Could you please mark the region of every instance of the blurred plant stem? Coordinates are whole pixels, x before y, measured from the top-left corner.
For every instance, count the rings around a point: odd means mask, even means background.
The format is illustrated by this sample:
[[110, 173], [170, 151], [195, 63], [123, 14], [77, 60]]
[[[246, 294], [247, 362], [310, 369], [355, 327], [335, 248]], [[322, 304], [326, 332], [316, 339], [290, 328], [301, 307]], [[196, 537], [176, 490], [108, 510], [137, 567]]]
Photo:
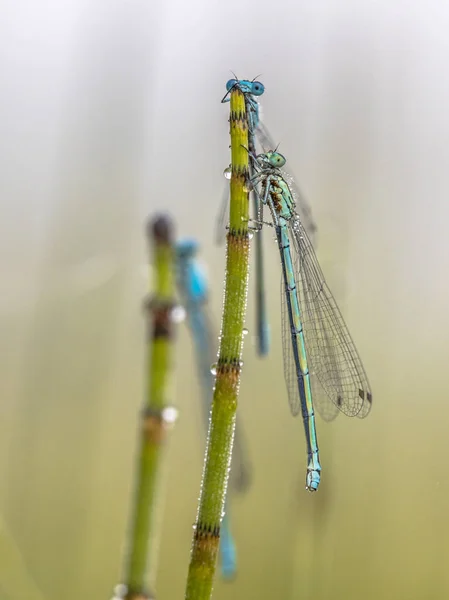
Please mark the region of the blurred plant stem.
[[165, 216], [159, 216], [148, 224], [148, 238], [153, 247], [154, 280], [153, 285], [153, 294], [146, 306], [148, 317], [148, 344], [147, 365], [148, 371], [147, 396], [141, 419], [141, 438], [138, 456], [133, 513], [123, 592], [126, 600], [154, 599], [155, 559], [155, 550], [149, 562], [150, 544], [153, 550], [157, 547], [155, 510], [157, 501], [158, 473], [163, 444], [168, 427], [174, 420], [176, 412], [166, 405], [167, 387], [169, 381], [173, 332], [174, 286], [174, 263], [173, 226], [171, 220]]
[[227, 237], [227, 251], [225, 289], [220, 347], [216, 371], [215, 388], [210, 419], [205, 463], [198, 511], [194, 532], [185, 598], [189, 600], [208, 600], [211, 596], [219, 546], [220, 528], [223, 515], [232, 451], [240, 377], [248, 283], [249, 253], [249, 234], [248, 230], [249, 210], [247, 184], [249, 169], [247, 116], [244, 95], [237, 86], [231, 91], [230, 108], [231, 158], [232, 172], [230, 186], [231, 191], [229, 229]]
[[0, 566], [0, 598], [9, 598], [14, 599], [25, 598], [28, 600], [44, 600], [45, 596], [40, 590], [37, 585], [28, 569], [21, 552], [14, 538], [1, 517], [0, 518], [0, 555], [1, 559]]

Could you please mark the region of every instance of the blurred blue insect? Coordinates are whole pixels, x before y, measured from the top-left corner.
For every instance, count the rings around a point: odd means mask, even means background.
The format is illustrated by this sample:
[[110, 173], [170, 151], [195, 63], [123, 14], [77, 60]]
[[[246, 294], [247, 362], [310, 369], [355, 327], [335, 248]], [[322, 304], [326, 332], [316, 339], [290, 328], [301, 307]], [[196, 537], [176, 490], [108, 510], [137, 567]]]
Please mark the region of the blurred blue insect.
[[[190, 239], [186, 239], [178, 242], [176, 250], [177, 283], [181, 298], [186, 311], [187, 320], [195, 347], [196, 359], [201, 390], [204, 425], [208, 429], [213, 392], [214, 378], [211, 371], [211, 366], [216, 360], [217, 339], [214, 335], [207, 309], [208, 293], [207, 278], [197, 258], [198, 246], [197, 241]], [[231, 489], [239, 493], [245, 492], [250, 484], [251, 468], [247, 460], [242, 435], [241, 426], [237, 418], [234, 442], [230, 485]], [[228, 511], [230, 500], [226, 500], [226, 513], [221, 524], [220, 539], [221, 570], [224, 579], [232, 579], [236, 573], [236, 548], [230, 529]]]

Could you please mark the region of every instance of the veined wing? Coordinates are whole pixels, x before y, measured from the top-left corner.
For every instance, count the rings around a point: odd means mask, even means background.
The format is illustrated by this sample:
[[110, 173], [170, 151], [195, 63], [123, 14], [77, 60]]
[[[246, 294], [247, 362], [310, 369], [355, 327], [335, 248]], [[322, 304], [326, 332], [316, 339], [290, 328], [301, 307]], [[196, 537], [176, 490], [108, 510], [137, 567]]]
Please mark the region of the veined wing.
[[[284, 376], [287, 389], [290, 409], [293, 416], [297, 416], [301, 410], [301, 403], [298, 391], [297, 374], [297, 368], [292, 349], [292, 333], [288, 305], [286, 297], [284, 277], [282, 274], [281, 279], [281, 305], [282, 337]], [[323, 387], [317, 377], [311, 371], [309, 364], [310, 379], [312, 388], [312, 397], [314, 405], [317, 409], [324, 420], [329, 421], [333, 420], [337, 415], [339, 411], [335, 404], [331, 402]], [[309, 354], [306, 346], [306, 358], [309, 363]], [[305, 317], [301, 313], [301, 321]], [[298, 286], [298, 295], [301, 289]], [[293, 243], [291, 248], [295, 249]], [[301, 303], [301, 297], [299, 294], [299, 299]]]
[[215, 226], [215, 243], [219, 246], [224, 244], [226, 237], [226, 231], [229, 213], [230, 191], [229, 187], [229, 183], [226, 183], [223, 194], [218, 214], [217, 214]]
[[282, 273], [280, 290], [281, 298], [282, 343], [283, 353], [284, 376], [287, 389], [289, 404], [292, 416], [297, 416], [301, 410], [301, 402], [298, 389], [298, 378], [297, 368], [292, 347], [292, 326], [290, 321], [289, 310], [285, 287], [284, 275]]
[[[296, 251], [295, 270], [302, 311], [302, 320], [304, 331], [309, 369], [328, 397], [338, 409], [348, 416], [366, 417], [372, 406], [372, 392], [362, 362], [336, 302], [325, 280], [310, 240], [305, 229], [299, 219], [293, 218], [290, 223], [290, 237]], [[320, 408], [318, 400], [317, 408]]]
[[[230, 198], [230, 186], [228, 180], [225, 185], [219, 210], [216, 218], [215, 229], [215, 243], [219, 246], [224, 244], [226, 237], [229, 214]], [[253, 161], [250, 159], [250, 179], [255, 175]], [[254, 209], [254, 214], [253, 219], [258, 219], [257, 209]]]
[[[301, 220], [304, 224], [309, 236], [315, 244], [316, 241], [317, 226], [313, 217], [312, 210], [304, 195], [301, 191], [293, 178], [288, 174], [283, 172], [283, 176], [288, 184], [296, 203]], [[256, 132], [256, 136], [260, 145], [265, 152], [269, 150], [273, 151], [276, 145], [266, 126], [261, 122], [259, 120]]]
[[[288, 283], [283, 272], [281, 278], [281, 309], [282, 331], [282, 350], [284, 361], [284, 377], [287, 388], [288, 400], [291, 412], [294, 417], [298, 416], [301, 411], [301, 400], [298, 387], [298, 372], [299, 366], [293, 352], [293, 331], [294, 327], [289, 310], [293, 310], [293, 306], [290, 308], [287, 292]], [[290, 244], [290, 251], [294, 249]], [[298, 359], [299, 357], [299, 347], [298, 349]]]
[[[318, 411], [322, 419], [328, 422], [334, 420], [340, 412], [336, 404], [330, 399], [317, 376], [311, 371], [310, 375], [311, 380], [313, 404]], [[326, 339], [327, 347], [329, 348], [331, 361], [336, 365], [336, 358], [334, 352], [333, 345], [331, 344], [330, 339]], [[341, 390], [340, 374], [337, 371], [336, 376], [336, 387]], [[326, 329], [324, 332], [326, 338], [330, 335]]]
[[250, 488], [252, 477], [252, 467], [249, 461], [246, 445], [246, 440], [241, 425], [241, 419], [237, 417], [234, 438], [232, 465], [232, 468], [230, 474], [230, 485], [234, 491], [241, 494], [246, 492]]

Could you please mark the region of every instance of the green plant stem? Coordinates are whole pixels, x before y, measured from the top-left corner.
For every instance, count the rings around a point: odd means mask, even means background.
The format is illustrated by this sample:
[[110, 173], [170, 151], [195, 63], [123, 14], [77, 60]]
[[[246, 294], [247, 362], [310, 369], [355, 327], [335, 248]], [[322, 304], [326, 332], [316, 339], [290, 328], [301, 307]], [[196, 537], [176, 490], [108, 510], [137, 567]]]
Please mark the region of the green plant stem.
[[230, 106], [231, 164], [232, 171], [230, 188], [231, 192], [229, 231], [227, 237], [226, 277], [221, 339], [208, 437], [206, 457], [198, 514], [195, 527], [185, 596], [186, 600], [207, 600], [211, 597], [219, 544], [220, 528], [223, 512], [232, 450], [240, 377], [248, 283], [249, 251], [248, 221], [249, 217], [248, 192], [245, 186], [249, 172], [248, 157], [248, 129], [244, 96], [238, 88], [231, 92]]
[[21, 551], [11, 533], [7, 528], [3, 518], [0, 517], [0, 554], [1, 558], [0, 569], [0, 588], [1, 598], [23, 598], [27, 600], [44, 600], [45, 596], [39, 589], [31, 574], [28, 569]]
[[134, 507], [131, 529], [131, 538], [125, 579], [126, 591], [126, 600], [145, 600], [154, 598], [154, 570], [149, 559], [150, 542], [154, 548], [155, 526], [155, 509], [157, 497], [158, 471], [162, 448], [169, 422], [166, 417], [166, 393], [170, 370], [173, 329], [172, 315], [174, 304], [174, 257], [172, 223], [166, 216], [160, 216], [151, 221], [148, 228], [148, 236], [153, 246], [154, 264], [153, 298], [147, 303], [148, 319], [148, 341], [147, 364], [148, 372], [147, 395], [142, 414], [140, 447], [137, 466]]

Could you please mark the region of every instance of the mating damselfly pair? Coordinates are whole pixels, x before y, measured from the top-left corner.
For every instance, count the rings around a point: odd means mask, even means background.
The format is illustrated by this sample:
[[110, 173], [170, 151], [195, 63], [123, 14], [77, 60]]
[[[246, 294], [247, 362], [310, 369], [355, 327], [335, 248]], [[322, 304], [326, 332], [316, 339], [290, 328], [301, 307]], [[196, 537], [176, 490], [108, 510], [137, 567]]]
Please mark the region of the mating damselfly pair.
[[[295, 416], [302, 412], [308, 457], [306, 489], [316, 491], [319, 485], [321, 469], [316, 432], [314, 406], [325, 420], [332, 420], [340, 411], [349, 416], [366, 417], [372, 407], [372, 393], [362, 362], [339, 309], [320, 268], [310, 236], [316, 229], [308, 206], [301, 195], [295, 194], [296, 189], [291, 179], [282, 169], [286, 162], [285, 157], [273, 149], [274, 145], [260, 121], [257, 97], [264, 93], [264, 85], [257, 81], [232, 79], [226, 84], [227, 92], [224, 102], [235, 89], [244, 94], [247, 118], [249, 146], [249, 171], [247, 189], [252, 191], [254, 199], [254, 229], [257, 233], [256, 266], [258, 292], [263, 298], [263, 273], [260, 234], [263, 224], [274, 228], [280, 254], [282, 269], [281, 288], [284, 370], [291, 413]], [[272, 222], [267, 225], [263, 220], [263, 207], [269, 208]], [[256, 155], [255, 141], [257, 135], [264, 151]], [[265, 314], [258, 314], [258, 329], [263, 332], [262, 325]]]
[[[267, 128], [261, 120], [261, 109], [257, 99], [266, 91], [262, 82], [232, 79], [226, 84], [227, 92], [221, 102], [229, 102], [229, 95], [233, 87], [238, 86], [245, 96], [246, 111], [248, 124], [248, 133], [249, 151], [251, 156], [256, 155], [256, 140], [263, 149], [275, 148], [275, 144]], [[261, 231], [255, 240], [256, 268], [255, 278], [256, 296], [256, 338], [258, 355], [263, 356], [268, 355], [270, 343], [269, 327], [265, 295], [265, 282], [263, 264], [263, 251]], [[294, 188], [295, 196], [297, 200], [302, 222], [304, 223], [310, 236], [313, 240], [317, 231], [317, 227], [313, 217], [311, 209], [304, 196], [295, 182], [291, 177], [291, 184]], [[224, 233], [226, 226], [229, 203], [229, 190], [225, 189], [221, 207], [217, 221], [216, 239], [219, 244], [224, 241]], [[253, 209], [256, 216], [259, 212], [259, 200], [257, 194], [253, 193]], [[231, 170], [229, 166], [224, 173], [226, 178], [230, 180]], [[250, 163], [250, 179], [254, 174], [251, 161]]]

